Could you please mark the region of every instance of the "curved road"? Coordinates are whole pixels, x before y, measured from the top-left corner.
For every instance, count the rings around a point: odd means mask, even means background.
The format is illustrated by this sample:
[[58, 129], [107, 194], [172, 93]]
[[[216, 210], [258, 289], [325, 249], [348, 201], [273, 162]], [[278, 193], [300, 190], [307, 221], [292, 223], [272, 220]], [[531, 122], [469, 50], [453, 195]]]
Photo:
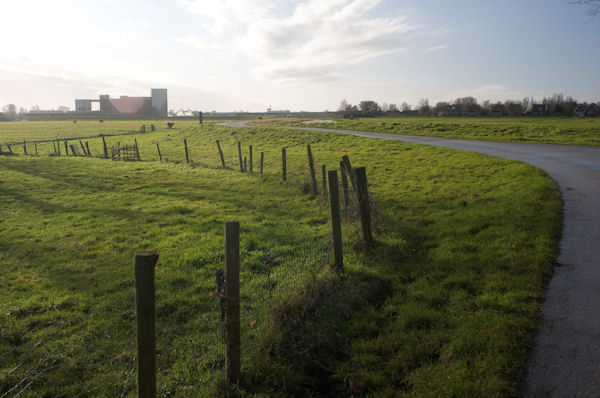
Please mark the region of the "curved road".
[[[528, 363], [528, 374], [521, 387], [521, 394], [526, 397], [600, 397], [600, 166], [600, 147], [466, 140], [400, 135], [307, 127], [294, 129], [329, 132], [372, 138], [399, 141], [437, 146], [482, 153], [496, 157], [526, 162], [543, 170], [558, 183], [563, 200], [563, 231], [560, 243], [560, 250], [553, 276], [547, 288], [545, 301], [542, 308], [543, 316]], [[232, 127], [247, 127], [244, 121], [222, 124]]]

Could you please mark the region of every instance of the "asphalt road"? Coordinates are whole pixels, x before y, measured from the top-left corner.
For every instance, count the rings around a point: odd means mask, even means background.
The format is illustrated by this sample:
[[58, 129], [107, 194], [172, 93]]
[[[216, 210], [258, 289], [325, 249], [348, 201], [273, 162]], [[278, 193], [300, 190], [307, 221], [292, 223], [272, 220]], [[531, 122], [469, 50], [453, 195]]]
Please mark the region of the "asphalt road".
[[[563, 199], [563, 229], [560, 245], [560, 250], [553, 276], [548, 286], [542, 309], [543, 315], [528, 363], [528, 373], [521, 386], [521, 395], [525, 397], [600, 397], [600, 147], [556, 145], [548, 144], [498, 142], [400, 135], [308, 127], [295, 129], [330, 132], [379, 139], [391, 140], [436, 146], [481, 153], [497, 157], [525, 162], [543, 170], [557, 182]], [[226, 124], [233, 127], [245, 127], [245, 122], [232, 122]]]

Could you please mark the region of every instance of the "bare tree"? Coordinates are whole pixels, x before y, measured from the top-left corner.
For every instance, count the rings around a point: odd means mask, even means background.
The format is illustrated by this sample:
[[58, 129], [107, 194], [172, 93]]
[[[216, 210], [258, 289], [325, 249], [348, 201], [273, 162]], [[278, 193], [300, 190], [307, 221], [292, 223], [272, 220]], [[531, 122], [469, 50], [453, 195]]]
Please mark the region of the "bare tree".
[[15, 104], [8, 104], [2, 107], [2, 111], [3, 113], [12, 114], [16, 114], [17, 112], [17, 108]]
[[351, 106], [345, 99], [343, 100], [342, 100], [338, 108], [339, 113], [340, 112], [344, 112]]
[[577, 0], [575, 1], [571, 1], [570, 4], [583, 5], [585, 5], [589, 7], [587, 11], [586, 12], [589, 16], [594, 17], [599, 14], [600, 14], [600, 0]]
[[358, 107], [354, 106], [349, 103], [344, 99], [340, 104], [337, 111], [345, 117], [347, 117], [355, 115], [358, 113]]
[[381, 109], [378, 104], [374, 101], [370, 100], [360, 101], [359, 107], [364, 116], [375, 116], [380, 114], [381, 113]]
[[523, 112], [527, 112], [530, 110], [530, 106], [534, 104], [533, 103], [528, 97], [524, 97], [521, 102]]
[[434, 108], [437, 114], [439, 114], [444, 111], [449, 104], [447, 104], [449, 103], [444, 101], [440, 101], [436, 103], [435, 108]]
[[418, 108], [418, 112], [420, 116], [422, 116], [429, 115], [431, 110], [428, 99], [426, 98], [419, 100]]

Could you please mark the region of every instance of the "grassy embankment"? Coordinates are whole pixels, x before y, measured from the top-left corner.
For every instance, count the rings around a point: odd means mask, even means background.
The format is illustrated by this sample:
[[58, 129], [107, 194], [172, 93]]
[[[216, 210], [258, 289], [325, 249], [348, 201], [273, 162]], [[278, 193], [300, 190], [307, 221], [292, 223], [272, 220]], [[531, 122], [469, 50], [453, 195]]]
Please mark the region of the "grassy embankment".
[[362, 118], [354, 120], [342, 119], [332, 119], [334, 123], [311, 123], [306, 119], [271, 119], [253, 122], [258, 125], [334, 128], [352, 130], [397, 134], [498, 141], [527, 142], [573, 145], [600, 145], [600, 118], [579, 119], [575, 118], [500, 117], [496, 118], [473, 117], [469, 118], [447, 117], [379, 117], [375, 118]]
[[[0, 156], [2, 211], [0, 215], [0, 290], [0, 393], [22, 381], [32, 382], [24, 396], [57, 395], [110, 396], [134, 393], [135, 336], [133, 290], [133, 255], [139, 249], [154, 249], [161, 255], [157, 271], [158, 387], [160, 395], [207, 396], [214, 394], [213, 378], [222, 376], [222, 360], [216, 347], [218, 313], [206, 298], [214, 286], [214, 270], [222, 267], [223, 221], [238, 219], [242, 226], [242, 279], [255, 287], [271, 282], [262, 270], [268, 262], [275, 277], [286, 274], [293, 284], [269, 302], [255, 302], [270, 311], [270, 323], [249, 341], [256, 325], [249, 315], [244, 320], [245, 343], [242, 388], [247, 393], [281, 396], [320, 394], [390, 396], [495, 396], [515, 393], [538, 316], [540, 298], [555, 257], [560, 229], [560, 198], [555, 184], [540, 171], [523, 164], [443, 149], [330, 134], [274, 129], [234, 129], [206, 126], [198, 129], [193, 122], [137, 136], [143, 160], [157, 159], [155, 143], [160, 143], [163, 156], [178, 163], [119, 163], [96, 158]], [[329, 233], [327, 202], [303, 192], [308, 181], [305, 144], [311, 143], [317, 163], [335, 168], [342, 154], [349, 154], [354, 165], [365, 165], [377, 207], [375, 221], [377, 246], [366, 253], [357, 242], [356, 225], [344, 224], [346, 273], [340, 278], [324, 270], [307, 273], [300, 265], [279, 258], [306, 258], [306, 242], [315, 250], [327, 245]], [[235, 169], [236, 141], [254, 145], [255, 158], [264, 150], [266, 177], [241, 173]], [[283, 184], [278, 177], [281, 147], [288, 147], [289, 181]], [[221, 169], [214, 140], [221, 139], [230, 171]], [[183, 138], [188, 140], [192, 165], [184, 165]], [[254, 303], [254, 289], [242, 291], [242, 303]], [[89, 140], [92, 154], [101, 154], [101, 139]], [[31, 124], [31, 137], [46, 130], [43, 124]], [[111, 137], [108, 144], [133, 141], [133, 137]], [[40, 154], [52, 151], [52, 145], [40, 145]], [[133, 131], [142, 123], [131, 122]]]

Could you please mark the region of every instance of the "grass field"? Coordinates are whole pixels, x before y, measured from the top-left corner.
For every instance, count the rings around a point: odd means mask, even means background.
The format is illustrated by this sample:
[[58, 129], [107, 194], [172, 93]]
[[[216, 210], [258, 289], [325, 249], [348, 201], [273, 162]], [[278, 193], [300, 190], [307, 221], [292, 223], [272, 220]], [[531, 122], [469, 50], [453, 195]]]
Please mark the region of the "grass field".
[[255, 121], [255, 125], [265, 125], [334, 128], [395, 134], [429, 136], [498, 141], [529, 142], [572, 145], [600, 145], [600, 118], [589, 118], [585, 119], [571, 118], [504, 117], [499, 118], [473, 117], [468, 118], [450, 117], [378, 117], [352, 120], [344, 119], [333, 119], [334, 123], [313, 123], [307, 124], [308, 119], [269, 119], [262, 121]]
[[[106, 120], [101, 123], [97, 120], [80, 120], [75, 123], [72, 121], [24, 121], [6, 122], [0, 123], [0, 144], [15, 142], [20, 144], [23, 140], [32, 141], [40, 141], [78, 137], [87, 137], [101, 135], [99, 134], [109, 135], [139, 132], [142, 124], [145, 124], [149, 132], [151, 123], [158, 128], [166, 128], [167, 121], [163, 120], [145, 120], [141, 121], [119, 120]], [[187, 125], [198, 124], [190, 121], [177, 121], [176, 125], [182, 124]]]
[[[248, 312], [243, 321], [243, 361], [240, 396], [455, 396], [512, 395], [518, 387], [539, 314], [539, 303], [556, 254], [561, 222], [561, 201], [555, 183], [538, 170], [524, 164], [446, 149], [279, 128], [234, 129], [188, 122], [142, 135], [107, 138], [108, 145], [138, 141], [143, 162], [113, 162], [99, 158], [103, 148], [99, 138], [88, 140], [93, 158], [46, 156], [54, 151], [52, 144], [39, 144], [39, 156], [0, 156], [1, 189], [0, 242], [0, 395], [17, 385], [25, 396], [133, 396], [135, 392], [135, 342], [133, 260], [135, 251], [153, 248], [160, 256], [157, 277], [158, 390], [160, 396], [211, 396], [222, 390], [223, 363], [218, 334], [218, 312], [207, 294], [214, 289], [214, 270], [223, 267], [223, 222], [236, 219], [241, 222], [242, 306]], [[374, 221], [376, 246], [367, 250], [359, 242], [356, 223], [344, 222], [345, 274], [333, 274], [319, 254], [328, 249], [329, 231], [327, 201], [309, 195], [306, 144], [311, 144], [317, 164], [336, 169], [341, 155], [348, 154], [353, 164], [365, 166], [376, 208]], [[59, 122], [51, 126], [28, 122], [29, 129], [5, 133], [16, 141], [49, 135], [84, 136], [78, 130], [62, 131]], [[237, 141], [242, 141], [245, 157], [253, 144], [255, 164], [261, 151], [265, 156], [265, 176], [236, 171]], [[288, 182], [280, 181], [280, 148], [288, 147]], [[273, 299], [261, 300], [260, 285], [281, 282]], [[220, 139], [229, 169], [222, 169], [214, 140]], [[135, 131], [143, 122], [133, 121], [114, 126], [114, 130]], [[90, 136], [97, 134], [90, 122], [77, 122]], [[186, 165], [182, 139], [187, 138], [191, 163]], [[302, 266], [307, 258], [317, 258], [323, 264]], [[160, 143], [164, 162], [159, 163], [155, 143]], [[0, 125], [0, 141], [7, 142], [3, 130], [12, 124]]]

